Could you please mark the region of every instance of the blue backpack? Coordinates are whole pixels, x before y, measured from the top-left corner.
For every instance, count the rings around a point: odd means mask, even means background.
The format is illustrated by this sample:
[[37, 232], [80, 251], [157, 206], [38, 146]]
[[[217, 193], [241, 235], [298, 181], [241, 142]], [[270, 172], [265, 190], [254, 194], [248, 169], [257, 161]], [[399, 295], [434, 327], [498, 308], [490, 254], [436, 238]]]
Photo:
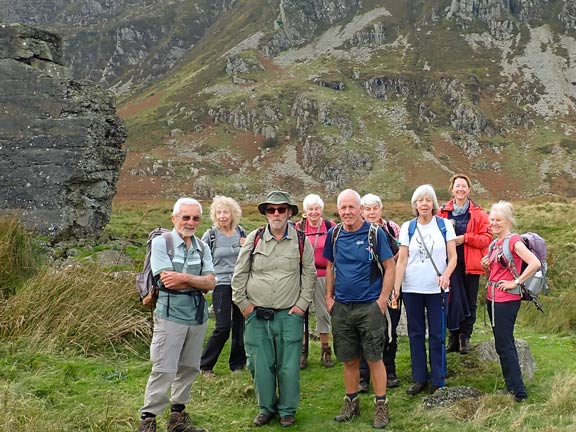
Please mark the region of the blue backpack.
[[[445, 218], [443, 218], [438, 216], [434, 216], [434, 217], [439, 228], [443, 236], [445, 243], [446, 241], [447, 232], [445, 222]], [[416, 231], [417, 223], [417, 218], [413, 218], [410, 222], [408, 230], [409, 239], [409, 243], [410, 242], [413, 236]]]

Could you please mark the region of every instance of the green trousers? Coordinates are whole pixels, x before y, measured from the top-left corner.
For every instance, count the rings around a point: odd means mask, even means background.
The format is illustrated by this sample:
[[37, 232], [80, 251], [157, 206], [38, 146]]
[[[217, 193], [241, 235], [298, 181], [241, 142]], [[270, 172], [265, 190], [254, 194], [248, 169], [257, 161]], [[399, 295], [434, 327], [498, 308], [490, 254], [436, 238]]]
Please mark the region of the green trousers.
[[288, 310], [283, 310], [275, 313], [273, 320], [264, 320], [256, 317], [255, 311], [246, 318], [244, 338], [247, 358], [247, 366], [254, 380], [256, 394], [261, 413], [276, 413], [280, 416], [295, 415], [300, 396], [300, 375], [299, 364], [303, 335], [303, 317], [297, 314], [288, 314]]

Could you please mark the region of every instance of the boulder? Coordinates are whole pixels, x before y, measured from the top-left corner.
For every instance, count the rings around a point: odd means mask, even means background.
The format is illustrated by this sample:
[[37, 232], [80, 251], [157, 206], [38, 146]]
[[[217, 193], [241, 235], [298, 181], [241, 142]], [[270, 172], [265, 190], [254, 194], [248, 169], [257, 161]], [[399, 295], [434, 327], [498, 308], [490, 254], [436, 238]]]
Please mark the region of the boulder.
[[[524, 379], [529, 380], [533, 379], [536, 366], [534, 358], [526, 341], [522, 339], [515, 339], [515, 342], [521, 368]], [[479, 343], [474, 349], [478, 354], [479, 358], [484, 361], [490, 361], [499, 362], [499, 358], [496, 352], [493, 338], [492, 340]]]
[[46, 236], [53, 242], [99, 236], [109, 220], [112, 200], [125, 154], [122, 146], [127, 134], [124, 124], [116, 114], [113, 95], [91, 82], [70, 80], [67, 70], [62, 63], [62, 39], [56, 34], [21, 25], [2, 25], [0, 29], [0, 162], [0, 212], [19, 213], [24, 224]]

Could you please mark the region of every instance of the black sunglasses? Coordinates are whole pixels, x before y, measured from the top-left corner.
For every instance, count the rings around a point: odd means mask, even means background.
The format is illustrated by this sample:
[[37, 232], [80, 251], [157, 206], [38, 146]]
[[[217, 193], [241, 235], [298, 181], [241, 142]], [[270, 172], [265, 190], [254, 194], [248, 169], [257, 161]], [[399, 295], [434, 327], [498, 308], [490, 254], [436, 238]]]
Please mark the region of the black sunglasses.
[[200, 216], [196, 216], [184, 215], [185, 216], [180, 216], [182, 220], [186, 222], [192, 219], [195, 222], [199, 222], [201, 221], [201, 217]]
[[280, 214], [285, 214], [288, 209], [289, 208], [284, 206], [282, 207], [277, 207], [279, 208], [271, 207], [267, 207], [266, 209], [266, 213], [272, 215], [273, 213], [274, 215], [276, 211]]

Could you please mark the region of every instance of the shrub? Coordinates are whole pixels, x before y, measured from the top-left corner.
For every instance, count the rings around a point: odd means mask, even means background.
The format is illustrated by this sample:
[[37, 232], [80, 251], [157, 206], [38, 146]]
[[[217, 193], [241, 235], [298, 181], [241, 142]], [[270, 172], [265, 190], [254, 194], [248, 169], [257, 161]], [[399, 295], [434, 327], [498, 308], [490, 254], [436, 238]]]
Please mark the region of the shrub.
[[25, 280], [36, 272], [41, 263], [41, 254], [38, 247], [15, 215], [0, 216], [0, 298], [6, 298], [14, 294], [18, 288]]

